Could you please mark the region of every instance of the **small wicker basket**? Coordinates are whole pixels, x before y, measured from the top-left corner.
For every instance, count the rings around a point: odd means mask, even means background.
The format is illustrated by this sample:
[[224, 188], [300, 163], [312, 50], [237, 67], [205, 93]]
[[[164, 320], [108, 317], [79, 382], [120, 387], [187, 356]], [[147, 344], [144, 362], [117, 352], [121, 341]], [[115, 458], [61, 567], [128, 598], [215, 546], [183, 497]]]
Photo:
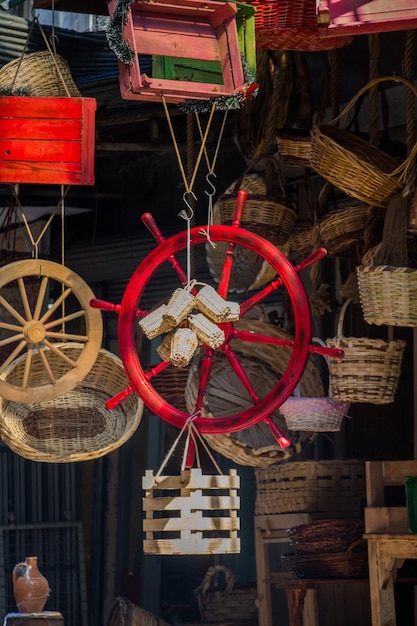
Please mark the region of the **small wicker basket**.
[[344, 352], [344, 357], [339, 360], [333, 359], [329, 365], [331, 381], [330, 395], [336, 399], [351, 402], [362, 402], [376, 404], [385, 404], [394, 402], [400, 376], [404, 349], [407, 342], [400, 340], [391, 340], [349, 337], [343, 337], [343, 324], [345, 312], [351, 300], [347, 299], [341, 309], [338, 322], [337, 336], [325, 341], [328, 346], [334, 348], [341, 348]]
[[46, 51], [41, 51], [23, 55], [0, 68], [0, 91], [9, 95], [21, 91], [28, 96], [33, 96], [82, 97], [73, 79], [67, 62], [62, 56]]
[[290, 547], [294, 550], [296, 554], [314, 554], [344, 552], [348, 550], [352, 544], [358, 540], [362, 540], [365, 530], [363, 521], [355, 519], [322, 519], [299, 525], [287, 529], [287, 533]]
[[363, 265], [355, 268], [358, 281], [361, 306], [365, 320], [370, 324], [409, 327], [417, 327], [417, 268], [399, 267]]
[[[73, 390], [55, 399], [35, 404], [23, 404], [0, 398], [0, 435], [3, 440], [16, 454], [33, 461], [53, 463], [60, 463], [91, 460], [107, 454], [118, 448], [130, 438], [139, 426], [143, 411], [143, 403], [135, 393], [130, 394], [121, 404], [111, 410], [106, 407], [106, 401], [127, 387], [129, 383], [120, 359], [107, 350], [101, 349], [94, 365], [82, 382]], [[19, 357], [2, 373], [6, 381], [21, 377], [25, 368], [26, 358]], [[59, 349], [66, 358], [76, 361], [83, 345], [74, 343], [63, 343]], [[41, 377], [39, 384], [43, 384], [47, 375], [44, 369], [35, 366], [39, 356], [34, 354], [32, 361], [33, 367], [29, 375]], [[58, 375], [60, 367], [65, 367], [63, 357], [50, 355], [49, 362], [53, 364], [53, 372]]]
[[311, 137], [309, 130], [297, 129], [279, 129], [276, 134], [276, 142], [281, 160], [285, 163], [298, 167], [310, 167]]
[[291, 396], [280, 406], [280, 411], [284, 416], [288, 430], [299, 430], [319, 432], [335, 432], [340, 431], [343, 420], [348, 414], [350, 403], [333, 399], [328, 397], [318, 398], [314, 398]]
[[[392, 77], [386, 76], [369, 81], [351, 100], [339, 116], [326, 125], [316, 125], [311, 131], [311, 146], [310, 165], [320, 175], [348, 195], [370, 205], [383, 207], [387, 206], [390, 197], [397, 192], [402, 190], [405, 185], [409, 168], [413, 165], [417, 152], [417, 142], [413, 147], [404, 161], [399, 166], [396, 160], [380, 149], [350, 131], [343, 128], [349, 112], [366, 91], [384, 81], [393, 81], [406, 86], [417, 96], [417, 88], [409, 81], [400, 77]], [[336, 126], [337, 122], [341, 124], [341, 129]]]
[[[257, 591], [256, 586], [245, 586], [238, 587], [235, 583], [235, 579], [232, 571], [227, 566], [221, 565], [214, 565], [209, 568], [202, 583], [195, 591], [202, 620], [205, 622], [213, 622], [230, 619], [237, 620], [241, 619], [248, 620], [252, 620], [257, 623], [258, 613], [256, 604], [257, 596]], [[224, 579], [217, 589], [214, 580], [221, 574]]]
[[334, 553], [283, 555], [282, 561], [296, 578], [360, 578], [368, 576], [368, 556], [366, 547], [366, 543], [363, 541], [359, 544], [355, 542], [346, 552], [340, 553]]
[[341, 208], [330, 212], [324, 215], [319, 221], [319, 231], [322, 242], [327, 251], [329, 256], [337, 257], [344, 256], [360, 255], [363, 248], [362, 238], [364, 230], [368, 220], [368, 212], [369, 206], [366, 204], [359, 204]]

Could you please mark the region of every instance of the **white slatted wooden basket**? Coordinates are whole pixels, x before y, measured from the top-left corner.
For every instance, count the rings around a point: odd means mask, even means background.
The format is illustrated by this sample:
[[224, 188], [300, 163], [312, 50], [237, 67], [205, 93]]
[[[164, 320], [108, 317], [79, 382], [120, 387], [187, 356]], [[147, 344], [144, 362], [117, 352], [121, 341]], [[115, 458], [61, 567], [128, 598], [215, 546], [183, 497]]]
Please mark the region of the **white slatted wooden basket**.
[[240, 552], [240, 540], [237, 535], [239, 524], [238, 512], [240, 507], [240, 499], [237, 494], [240, 484], [240, 480], [235, 469], [231, 469], [228, 475], [203, 475], [201, 469], [193, 468], [183, 471], [179, 476], [154, 475], [153, 470], [147, 470], [142, 480], [142, 485], [145, 492], [143, 499], [143, 508], [145, 515], [143, 522], [144, 537], [143, 546], [144, 554], [215, 554]]

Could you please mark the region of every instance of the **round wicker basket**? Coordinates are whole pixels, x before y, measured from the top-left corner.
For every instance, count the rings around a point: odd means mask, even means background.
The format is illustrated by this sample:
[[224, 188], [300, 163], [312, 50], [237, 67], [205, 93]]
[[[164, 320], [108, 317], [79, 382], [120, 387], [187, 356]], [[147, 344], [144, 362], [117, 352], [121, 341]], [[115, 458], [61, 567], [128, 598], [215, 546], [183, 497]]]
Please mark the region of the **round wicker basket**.
[[[107, 409], [105, 402], [129, 385], [121, 360], [107, 350], [101, 349], [94, 365], [82, 382], [71, 391], [55, 399], [39, 403], [23, 404], [0, 398], [0, 435], [3, 441], [17, 454], [29, 460], [54, 463], [58, 463], [91, 460], [107, 454], [119, 447], [133, 435], [140, 423], [143, 411], [143, 404], [138, 395], [132, 393], [122, 403], [112, 410]], [[82, 348], [79, 343], [60, 344], [59, 350], [66, 359], [76, 360]], [[19, 358], [12, 362], [4, 374], [6, 378], [21, 377], [27, 359]], [[56, 356], [55, 372], [65, 365], [64, 357]], [[40, 356], [35, 353], [32, 359], [35, 365]], [[44, 370], [35, 367], [34, 371], [41, 372], [45, 376]]]
[[52, 55], [48, 50], [26, 54], [4, 65], [0, 70], [0, 91], [5, 92], [11, 92], [9, 95], [19, 91], [23, 92], [26, 96], [31, 96], [82, 97], [74, 81], [67, 61], [61, 56], [57, 54]]
[[[282, 414], [277, 410], [272, 416], [273, 420], [291, 441], [291, 447], [281, 448], [274, 438], [268, 426], [262, 422], [246, 429], [233, 433], [210, 435], [204, 435], [205, 439], [213, 449], [239, 464], [256, 467], [263, 467], [286, 459], [300, 451], [315, 439], [316, 432], [289, 431]], [[283, 347], [278, 349], [272, 346], [253, 343], [244, 343], [233, 340], [230, 345], [237, 354], [259, 397], [265, 396], [277, 379], [286, 369], [290, 356], [290, 349]], [[252, 405], [252, 401], [235, 374], [225, 362], [223, 355], [216, 355], [211, 373], [209, 386], [206, 393], [203, 408], [205, 416], [215, 415], [226, 416]], [[324, 395], [320, 374], [313, 360], [310, 358], [300, 382], [300, 388], [303, 395], [317, 396]], [[239, 329], [259, 332], [280, 338], [290, 338], [289, 334], [277, 327], [258, 320], [241, 319], [233, 325]], [[185, 394], [188, 410], [193, 411], [198, 390], [201, 354], [194, 358], [190, 368], [188, 381]]]
[[359, 255], [363, 247], [362, 241], [364, 229], [367, 223], [369, 206], [366, 204], [358, 204], [331, 211], [323, 216], [319, 221], [319, 230], [322, 242], [327, 251], [329, 256], [351, 256], [355, 254]]

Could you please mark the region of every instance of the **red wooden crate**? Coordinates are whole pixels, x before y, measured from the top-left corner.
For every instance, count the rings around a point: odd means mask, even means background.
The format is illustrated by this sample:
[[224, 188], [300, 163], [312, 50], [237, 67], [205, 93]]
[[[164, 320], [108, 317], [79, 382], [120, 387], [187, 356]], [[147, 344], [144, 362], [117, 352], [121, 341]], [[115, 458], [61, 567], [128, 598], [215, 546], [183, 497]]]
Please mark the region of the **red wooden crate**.
[[[237, 12], [235, 3], [209, 0], [137, 0], [129, 4], [128, 15], [123, 34], [135, 55], [132, 65], [119, 62], [121, 96], [125, 99], [139, 99], [160, 100], [161, 93], [167, 97], [167, 101], [178, 102], [187, 98], [207, 99], [211, 97], [234, 94], [245, 87], [235, 16]], [[139, 54], [221, 62], [223, 84], [200, 83], [192, 80], [175, 80], [149, 77], [140, 70]], [[111, 16], [116, 8], [116, 0], [109, 3], [109, 12]]]
[[320, 27], [320, 36], [327, 37], [368, 34], [391, 31], [414, 29], [417, 28], [417, 9], [415, 0], [347, 0], [343, 1], [337, 0], [320, 0], [318, 10], [318, 19]]
[[0, 183], [24, 183], [86, 185], [94, 185], [95, 122], [96, 100], [91, 98], [0, 96]]

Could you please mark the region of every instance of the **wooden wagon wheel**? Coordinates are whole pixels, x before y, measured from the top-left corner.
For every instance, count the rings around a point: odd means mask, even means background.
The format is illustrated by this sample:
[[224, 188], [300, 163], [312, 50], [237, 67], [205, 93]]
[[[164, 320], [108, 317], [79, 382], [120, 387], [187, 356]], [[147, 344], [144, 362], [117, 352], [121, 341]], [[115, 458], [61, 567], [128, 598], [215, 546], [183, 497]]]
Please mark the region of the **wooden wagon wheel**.
[[[210, 239], [213, 243], [228, 242], [228, 249], [223, 270], [217, 289], [220, 296], [227, 299], [234, 250], [237, 245], [245, 247], [257, 253], [274, 268], [278, 277], [257, 293], [244, 301], [240, 306], [241, 317], [280, 287], [286, 289], [293, 309], [295, 329], [293, 342], [272, 338], [266, 334], [241, 331], [234, 327], [233, 322], [223, 322], [218, 325], [224, 333], [224, 342], [216, 349], [206, 345], [199, 387], [194, 412], [188, 413], [177, 409], [164, 399], [152, 385], [152, 379], [171, 363], [164, 361], [145, 373], [136, 348], [135, 333], [139, 318], [148, 314], [139, 308], [143, 294], [154, 275], [164, 263], [171, 264], [182, 284], [187, 284], [187, 277], [179, 261], [181, 254], [186, 253], [190, 247], [206, 246], [207, 234], [198, 227], [192, 228], [189, 233], [182, 232], [168, 239], [164, 239], [150, 214], [145, 214], [142, 219], [159, 244], [140, 264], [129, 282], [120, 305], [113, 305], [99, 301], [91, 302], [92, 306], [117, 312], [119, 316], [118, 332], [120, 355], [131, 383], [130, 387], [120, 393], [112, 402], [116, 404], [130, 393], [137, 392], [153, 413], [178, 428], [184, 428], [190, 418], [199, 432], [212, 434], [238, 431], [264, 420], [276, 438], [285, 445], [284, 440], [270, 416], [292, 392], [302, 375], [310, 351], [323, 353], [334, 356], [341, 353], [311, 345], [311, 324], [309, 302], [298, 272], [324, 257], [327, 251], [319, 249], [304, 262], [296, 267], [270, 242], [253, 233], [239, 227], [240, 217], [248, 194], [241, 190], [238, 194], [235, 217], [232, 226], [210, 226]], [[254, 342], [275, 345], [278, 351], [282, 345], [291, 346], [292, 352], [286, 370], [264, 398], [259, 398], [239, 361], [237, 353], [233, 350], [231, 341], [237, 339], [244, 342]], [[226, 357], [228, 364], [236, 373], [240, 381], [249, 392], [254, 405], [240, 412], [226, 417], [204, 416], [203, 408], [204, 394], [207, 387], [216, 350], [222, 351]], [[195, 267], [195, 278], [199, 280], [198, 274], [199, 268]]]
[[[92, 309], [89, 304], [94, 295], [86, 283], [76, 274], [65, 266], [44, 259], [28, 259], [8, 264], [0, 269], [0, 395], [8, 400], [24, 403], [41, 402], [51, 400], [75, 388], [86, 376], [96, 361], [101, 345], [103, 330], [102, 316], [99, 311]], [[27, 351], [24, 371], [20, 379], [10, 382], [5, 380], [5, 373], [12, 362]], [[77, 342], [85, 345], [76, 360], [69, 359], [59, 348], [61, 342]], [[54, 353], [54, 361], [62, 363], [58, 370], [53, 371], [48, 361], [49, 353]], [[37, 352], [40, 357], [36, 372], [31, 368], [32, 356]]]

